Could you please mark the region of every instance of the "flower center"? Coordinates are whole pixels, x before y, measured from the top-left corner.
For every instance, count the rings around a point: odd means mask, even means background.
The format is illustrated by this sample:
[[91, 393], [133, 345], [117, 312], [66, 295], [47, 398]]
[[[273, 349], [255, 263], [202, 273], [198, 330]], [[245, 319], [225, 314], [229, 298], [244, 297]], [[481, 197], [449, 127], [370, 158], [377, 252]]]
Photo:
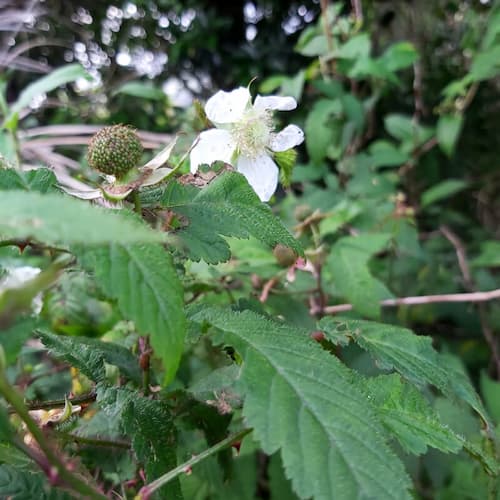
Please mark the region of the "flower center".
[[266, 148], [270, 141], [273, 128], [272, 120], [270, 112], [263, 110], [257, 110], [251, 107], [238, 122], [232, 124], [231, 133], [237, 145], [238, 150], [241, 155], [251, 158], [254, 158], [264, 153]]

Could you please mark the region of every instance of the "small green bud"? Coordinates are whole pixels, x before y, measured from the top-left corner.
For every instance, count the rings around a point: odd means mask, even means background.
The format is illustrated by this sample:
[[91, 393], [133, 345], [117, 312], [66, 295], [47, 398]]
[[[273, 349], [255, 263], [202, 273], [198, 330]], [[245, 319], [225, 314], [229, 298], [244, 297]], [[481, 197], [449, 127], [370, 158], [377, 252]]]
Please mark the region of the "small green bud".
[[282, 267], [289, 267], [294, 264], [298, 257], [296, 253], [290, 248], [282, 244], [277, 244], [273, 250], [273, 254], [275, 257], [278, 264]]
[[103, 128], [92, 137], [90, 141], [87, 156], [88, 162], [91, 167], [107, 175], [113, 175], [118, 179], [123, 177], [133, 168], [138, 166], [143, 150], [141, 142], [135, 131], [130, 127], [122, 125], [114, 125]]

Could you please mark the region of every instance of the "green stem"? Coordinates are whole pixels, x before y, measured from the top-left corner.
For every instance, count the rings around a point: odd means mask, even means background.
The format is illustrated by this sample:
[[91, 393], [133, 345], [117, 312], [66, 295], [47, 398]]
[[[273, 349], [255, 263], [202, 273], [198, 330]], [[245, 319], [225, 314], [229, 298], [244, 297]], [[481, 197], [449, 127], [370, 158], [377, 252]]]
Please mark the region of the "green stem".
[[53, 450], [42, 431], [31, 417], [28, 410], [25, 405], [22, 397], [9, 383], [4, 373], [0, 371], [0, 393], [13, 408], [25, 424], [28, 430], [36, 441], [40, 449], [43, 453], [50, 465], [50, 472], [52, 481], [65, 485], [81, 495], [85, 498], [100, 500], [107, 500], [107, 497], [93, 487], [84, 479], [66, 469], [64, 461]]
[[[44, 409], [45, 410], [55, 408], [64, 407], [66, 400], [64, 399], [59, 399], [55, 400], [37, 402], [35, 401], [26, 403], [27, 408], [30, 410]], [[67, 401], [74, 405], [85, 403], [90, 403], [96, 400], [96, 392], [91, 393], [66, 399]], [[9, 408], [7, 412], [12, 413], [15, 411], [14, 408]]]
[[82, 444], [91, 446], [108, 447], [113, 447], [126, 449], [130, 449], [131, 445], [129, 442], [104, 439], [86, 438], [88, 437], [79, 436], [71, 433], [61, 432], [57, 432], [57, 436], [66, 441], [73, 441]]
[[254, 429], [245, 429], [229, 436], [223, 440], [187, 461], [148, 484], [141, 488], [134, 500], [148, 500], [153, 493], [166, 484], [196, 464], [226, 448], [235, 442], [239, 441], [242, 439]]
[[134, 211], [139, 215], [142, 215], [142, 209], [139, 191], [136, 188], [133, 192]]

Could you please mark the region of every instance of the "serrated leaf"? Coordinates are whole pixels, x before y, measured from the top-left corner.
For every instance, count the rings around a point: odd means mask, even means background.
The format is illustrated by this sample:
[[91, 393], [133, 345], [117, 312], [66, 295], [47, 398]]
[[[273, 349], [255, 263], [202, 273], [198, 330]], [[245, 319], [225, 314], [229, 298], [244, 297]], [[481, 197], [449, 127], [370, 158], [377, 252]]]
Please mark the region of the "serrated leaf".
[[74, 336], [68, 337], [55, 335], [41, 329], [37, 333], [43, 343], [55, 357], [63, 359], [78, 369], [85, 375], [92, 380], [99, 383], [105, 379], [105, 367], [104, 362], [117, 366], [126, 377], [140, 385], [141, 380], [141, 372], [139, 367], [137, 358], [128, 350], [124, 347], [110, 342], [105, 342], [91, 338]]
[[324, 331], [328, 339], [331, 331], [336, 337], [340, 333], [351, 338], [362, 348], [369, 352], [375, 359], [381, 368], [385, 370], [395, 370], [412, 383], [418, 386], [429, 384], [434, 385], [446, 395], [464, 400], [488, 423], [489, 419], [483, 405], [463, 369], [456, 359], [448, 355], [438, 353], [432, 346], [432, 337], [418, 336], [406, 328], [369, 321], [340, 318], [324, 317], [318, 324], [319, 328]]
[[78, 248], [74, 250], [82, 263], [88, 270], [93, 271], [97, 282], [103, 289], [107, 296], [117, 299], [119, 308], [124, 317], [133, 320], [139, 332], [144, 335], [150, 335], [151, 343], [155, 353], [163, 362], [166, 370], [165, 383], [170, 382], [175, 375], [183, 349], [186, 327], [186, 323], [183, 306], [183, 289], [174, 268], [171, 255], [158, 245], [122, 245], [117, 243], [90, 249]]
[[261, 202], [244, 177], [237, 172], [227, 172], [213, 180], [204, 190], [171, 182], [160, 200], [161, 205], [187, 218], [187, 226], [177, 233], [183, 240], [190, 255], [195, 260], [202, 259], [210, 263], [216, 263], [228, 260], [231, 256], [229, 247], [223, 236], [233, 236], [239, 238], [246, 238], [253, 236], [268, 246], [273, 247], [280, 243], [292, 249], [299, 254], [303, 254], [300, 244], [274, 215], [269, 207]]
[[280, 168], [280, 180], [282, 184], [285, 188], [290, 186], [292, 177], [293, 169], [295, 165], [297, 157], [297, 151], [294, 149], [290, 149], [288, 150], [274, 153], [273, 158]]
[[14, 190], [2, 193], [0, 200], [0, 238], [34, 238], [47, 243], [82, 243], [90, 245], [115, 241], [126, 243], [137, 242], [157, 242], [164, 240], [164, 235], [151, 229], [137, 219], [125, 216], [119, 212], [106, 210], [73, 198], [54, 193], [44, 194]]
[[291, 477], [294, 489], [301, 498], [313, 497], [319, 500], [364, 498], [409, 499], [409, 481], [402, 464], [383, 439], [383, 429], [366, 398], [353, 383], [354, 374], [310, 339], [305, 331], [269, 320], [250, 311], [238, 312], [212, 308], [208, 308], [192, 316], [194, 321], [207, 322], [222, 331], [222, 335], [215, 335], [215, 341], [235, 346], [244, 361], [238, 385], [245, 397], [243, 413], [247, 421], [254, 429], [254, 435], [266, 453], [271, 454], [280, 449], [287, 476]]
[[[162, 400], [154, 400], [139, 396], [137, 392], [123, 387], [109, 387], [102, 385], [97, 387], [97, 403], [106, 415], [116, 423], [125, 435], [131, 438], [133, 449], [138, 459], [145, 467], [147, 482], [150, 482], [163, 474], [176, 467], [176, 432], [168, 406]], [[175, 480], [159, 490], [153, 498], [160, 499], [181, 499], [179, 481]]]
[[[122, 413], [122, 425], [126, 434], [132, 437], [132, 446], [139, 461], [145, 464], [146, 479], [150, 482], [170, 470], [176, 467], [176, 432], [167, 406], [162, 401], [139, 398], [134, 395]], [[160, 489], [154, 498], [175, 499], [182, 499], [179, 482], [175, 481]]]
[[63, 491], [54, 489], [49, 489], [45, 476], [41, 473], [35, 473], [29, 470], [16, 468], [8, 464], [2, 464], [0, 467], [0, 498], [18, 500], [30, 499], [45, 500], [71, 500], [71, 496]]
[[464, 439], [456, 434], [448, 427], [440, 422], [437, 415], [417, 389], [407, 383], [403, 383], [399, 375], [393, 374], [364, 379], [361, 388], [370, 395], [370, 399], [385, 426], [396, 436], [402, 446], [407, 452], [419, 455], [427, 451], [428, 446], [439, 449], [444, 452], [457, 452], [463, 447]]
[[59, 68], [44, 76], [24, 88], [17, 100], [10, 108], [10, 112], [8, 116], [5, 120], [3, 126], [12, 126], [15, 118], [20, 111], [31, 103], [34, 98], [43, 94], [51, 91], [67, 83], [75, 81], [80, 78], [90, 79], [89, 75], [83, 67], [79, 64], [71, 64]]
[[22, 171], [9, 168], [2, 168], [0, 171], [0, 190], [7, 190], [20, 189], [30, 191], [36, 191], [43, 193], [54, 190], [57, 183], [57, 179], [51, 170], [43, 168], [27, 171]]
[[390, 235], [382, 234], [365, 234], [355, 237], [346, 237], [339, 239], [333, 247], [331, 252], [327, 259], [327, 266], [333, 278], [335, 288], [353, 304], [355, 310], [368, 317], [375, 318], [380, 317], [380, 291], [383, 290], [384, 295], [390, 294], [377, 279], [373, 277], [368, 267], [368, 261], [372, 255], [383, 249], [389, 241]]

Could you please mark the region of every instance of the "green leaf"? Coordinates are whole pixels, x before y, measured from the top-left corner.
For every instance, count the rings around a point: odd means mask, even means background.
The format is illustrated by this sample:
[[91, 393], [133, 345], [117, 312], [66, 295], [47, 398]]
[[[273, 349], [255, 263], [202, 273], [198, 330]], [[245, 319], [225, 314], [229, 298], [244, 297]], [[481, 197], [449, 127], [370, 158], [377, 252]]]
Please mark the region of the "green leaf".
[[362, 212], [362, 207], [358, 202], [343, 200], [332, 209], [332, 213], [322, 220], [319, 225], [320, 235], [324, 235], [337, 232], [341, 227], [349, 222]]
[[296, 47], [296, 51], [302, 55], [311, 57], [318, 56], [325, 54], [328, 50], [328, 45], [326, 37], [323, 35], [318, 35], [311, 38], [305, 43], [298, 43]]
[[175, 183], [170, 183], [160, 201], [161, 205], [172, 210], [186, 218], [186, 226], [177, 233], [183, 241], [190, 256], [194, 260], [203, 259], [211, 264], [229, 260], [231, 255], [229, 246], [222, 236], [233, 236], [239, 238], [246, 238], [253, 236], [268, 246], [273, 247], [280, 243], [292, 249], [299, 254], [304, 254], [299, 243], [273, 214], [269, 206], [262, 203], [242, 175], [234, 172], [226, 172], [201, 190], [196, 188]]
[[385, 127], [388, 133], [405, 144], [405, 153], [409, 152], [427, 140], [432, 136], [432, 130], [421, 126], [415, 122], [412, 118], [404, 115], [396, 114], [391, 114], [385, 116], [384, 121]]
[[63, 491], [55, 489], [49, 489], [45, 476], [41, 473], [35, 473], [29, 470], [21, 469], [16, 468], [8, 464], [2, 464], [0, 467], [0, 498], [16, 500], [32, 499], [43, 500], [71, 500], [71, 496]]
[[424, 208], [430, 206], [430, 205], [454, 195], [467, 188], [467, 184], [465, 181], [457, 179], [447, 179], [426, 190], [421, 197], [421, 206]]
[[321, 99], [316, 102], [311, 111], [306, 118], [305, 127], [306, 147], [309, 155], [314, 163], [319, 163], [325, 158], [328, 148], [333, 142], [334, 131], [329, 121], [332, 115], [337, 115], [341, 113], [342, 107], [340, 100], [336, 99], [331, 100], [327, 99]]
[[33, 98], [45, 93], [49, 92], [67, 83], [75, 81], [80, 78], [90, 79], [88, 74], [82, 66], [78, 64], [70, 64], [57, 69], [26, 87], [21, 93], [17, 101], [10, 107], [10, 113], [4, 122], [3, 126], [9, 127], [13, 126], [19, 112], [30, 104]]
[[480, 254], [471, 261], [471, 265], [475, 267], [500, 267], [500, 242], [492, 240], [481, 243], [481, 249]]
[[493, 45], [493, 46], [480, 52], [474, 56], [469, 74], [473, 81], [480, 81], [492, 78], [499, 74], [500, 70], [500, 45]]
[[366, 379], [362, 382], [362, 389], [368, 394], [377, 411], [381, 420], [391, 433], [395, 435], [402, 446], [407, 452], [418, 455], [426, 453], [428, 446], [438, 449], [444, 452], [457, 452], [462, 448], [464, 439], [456, 434], [449, 428], [440, 422], [438, 416], [415, 387], [403, 382], [398, 374], [380, 376]]
[[449, 355], [439, 353], [432, 348], [432, 337], [418, 336], [406, 328], [368, 321], [326, 317], [319, 321], [319, 328], [324, 331], [328, 339], [335, 343], [340, 334], [355, 341], [362, 348], [370, 353], [375, 359], [380, 368], [386, 370], [395, 370], [412, 383], [420, 387], [426, 384], [434, 385], [446, 395], [464, 400], [480, 415], [484, 422], [488, 423], [489, 419], [485, 410], [467, 375], [456, 358]]
[[484, 372], [482, 371], [480, 381], [481, 393], [488, 409], [494, 420], [496, 424], [500, 423], [500, 382], [493, 380]]
[[280, 152], [276, 152], [273, 154], [273, 158], [280, 168], [280, 180], [283, 186], [286, 188], [290, 186], [292, 177], [293, 169], [295, 165], [297, 157], [297, 151], [294, 149], [290, 149], [285, 151]]
[[271, 454], [280, 449], [287, 476], [291, 478], [294, 490], [303, 498], [347, 500], [359, 498], [409, 499], [409, 480], [400, 461], [384, 441], [382, 427], [365, 397], [352, 381], [354, 374], [310, 339], [306, 332], [285, 324], [269, 320], [250, 311], [238, 312], [212, 308], [208, 308], [192, 316], [194, 321], [207, 322], [222, 331], [222, 337], [216, 333], [215, 342], [233, 345], [241, 355], [244, 361], [238, 385], [245, 397], [243, 413], [249, 425], [254, 428], [254, 435], [266, 453]]
[[160, 101], [165, 99], [165, 93], [161, 89], [154, 86], [150, 83], [146, 83], [139, 81], [132, 81], [124, 84], [117, 89], [114, 93], [114, 95], [118, 94], [122, 94], [130, 96], [135, 97], [151, 100]]
[[55, 191], [57, 180], [54, 174], [51, 170], [44, 168], [40, 168], [35, 170], [25, 171], [16, 170], [11, 168], [0, 169], [0, 191], [18, 189], [29, 191], [36, 191], [41, 193], [45, 193], [49, 191]]
[[443, 151], [450, 157], [455, 150], [455, 146], [461, 131], [463, 123], [463, 115], [459, 114], [446, 114], [448, 115], [443, 115], [439, 118], [436, 131], [438, 143]]
[[55, 335], [43, 330], [38, 330], [37, 334], [45, 345], [55, 357], [63, 359], [78, 369], [85, 375], [93, 381], [98, 382], [105, 380], [105, 367], [104, 362], [117, 366], [124, 375], [137, 384], [141, 384], [141, 372], [138, 363], [138, 359], [126, 348], [110, 342], [105, 342], [92, 338], [72, 336], [68, 337]]
[[[139, 461], [144, 464], [147, 481], [150, 482], [170, 470], [176, 467], [177, 463], [176, 456], [176, 432], [171, 415], [166, 404], [162, 401], [138, 397], [135, 392], [131, 392], [131, 397], [129, 402], [122, 412], [122, 426], [127, 436], [131, 436], [133, 449]], [[182, 499], [178, 480], [166, 485], [158, 491], [154, 498], [171, 499]]]
[[117, 299], [119, 308], [124, 317], [133, 320], [139, 332], [144, 335], [149, 335], [156, 355], [162, 359], [166, 370], [165, 383], [171, 382], [177, 369], [183, 349], [186, 326], [183, 304], [183, 289], [175, 271], [171, 255], [158, 245], [123, 245], [116, 243], [92, 249], [75, 248], [77, 256], [88, 270], [94, 272], [96, 281], [103, 289], [107, 296]]
[[35, 328], [40, 325], [39, 319], [29, 316], [18, 317], [15, 323], [8, 328], [2, 328], [0, 331], [0, 345], [3, 347], [6, 359], [7, 365], [14, 363], [24, 343], [32, 334]]
[[390, 235], [386, 234], [364, 234], [356, 237], [345, 237], [338, 240], [333, 247], [326, 263], [331, 274], [336, 290], [353, 304], [355, 310], [368, 317], [376, 318], [380, 316], [380, 308], [381, 290], [385, 296], [390, 294], [377, 279], [373, 277], [368, 267], [368, 262], [371, 256], [384, 248], [389, 243]]
[[400, 42], [390, 46], [383, 54], [380, 59], [386, 69], [391, 72], [406, 68], [412, 65], [419, 57], [414, 45], [409, 42]]
[[107, 210], [76, 199], [53, 193], [41, 195], [40, 193], [20, 191], [3, 192], [0, 198], [0, 237], [7, 238], [34, 238], [49, 244], [66, 243], [82, 243], [90, 245], [115, 241], [126, 243], [133, 242], [149, 242], [160, 241], [164, 240], [164, 235], [151, 229], [134, 217], [127, 217], [121, 212]]
[[391, 143], [387, 141], [380, 140], [371, 144], [369, 148], [370, 155], [373, 168], [396, 166], [400, 166], [409, 160], [409, 156], [407, 154], [403, 153]]

